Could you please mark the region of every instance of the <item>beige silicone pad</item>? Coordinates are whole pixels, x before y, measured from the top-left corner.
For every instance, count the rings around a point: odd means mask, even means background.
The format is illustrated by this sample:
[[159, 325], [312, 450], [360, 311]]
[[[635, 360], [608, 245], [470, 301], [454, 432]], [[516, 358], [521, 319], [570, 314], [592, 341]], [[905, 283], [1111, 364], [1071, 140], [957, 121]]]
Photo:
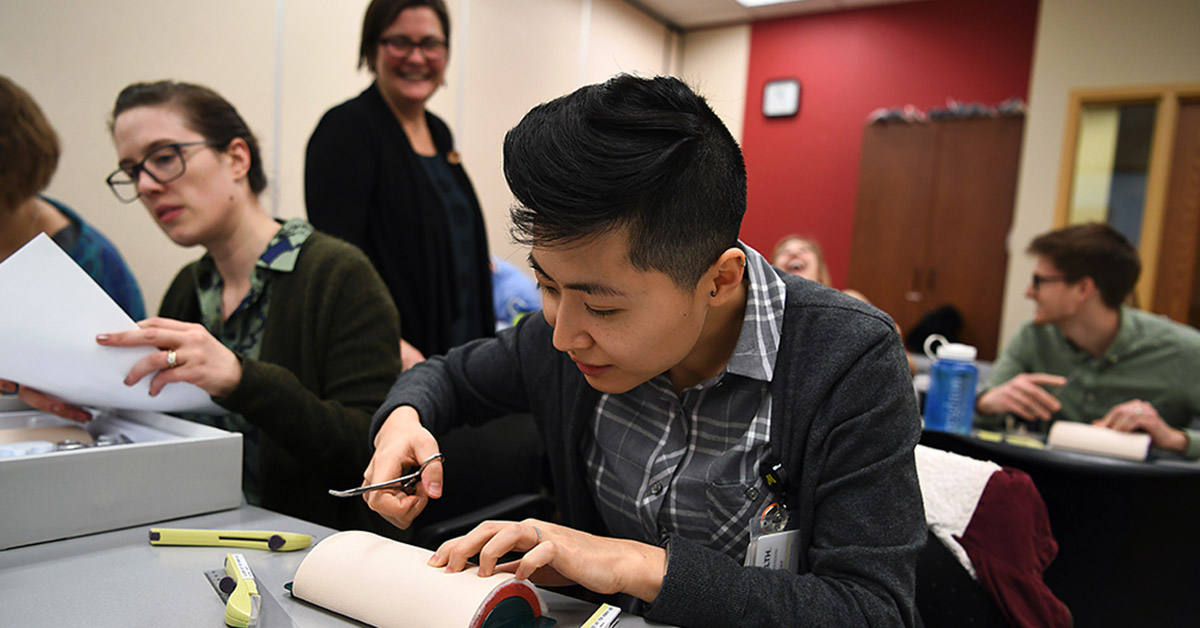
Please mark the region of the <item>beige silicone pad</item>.
[[48, 441], [52, 443], [57, 443], [64, 440], [72, 440], [87, 444], [93, 444], [93, 439], [89, 433], [81, 427], [71, 426], [58, 426], [54, 427], [16, 428], [0, 430], [0, 444], [30, 441]]
[[345, 531], [331, 535], [316, 545], [303, 560], [293, 580], [293, 596], [380, 628], [475, 628], [482, 624], [481, 612], [496, 595], [508, 596], [513, 594], [514, 584], [526, 588], [538, 602], [540, 614], [545, 614], [545, 604], [537, 590], [524, 581], [519, 581], [509, 574], [497, 574], [484, 578], [479, 577], [474, 568], [451, 574], [425, 564], [433, 552], [362, 531]]
[[1068, 421], [1058, 421], [1053, 424], [1046, 442], [1050, 447], [1098, 454], [1134, 460], [1146, 460], [1151, 442], [1150, 434], [1120, 432], [1109, 428]]

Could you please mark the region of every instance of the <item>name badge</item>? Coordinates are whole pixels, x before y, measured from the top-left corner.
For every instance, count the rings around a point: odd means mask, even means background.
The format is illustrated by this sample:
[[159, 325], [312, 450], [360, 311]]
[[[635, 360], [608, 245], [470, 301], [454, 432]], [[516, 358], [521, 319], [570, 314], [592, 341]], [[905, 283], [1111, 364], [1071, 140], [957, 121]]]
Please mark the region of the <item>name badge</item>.
[[750, 541], [744, 562], [744, 566], [762, 567], [772, 569], [784, 569], [797, 574], [799, 562], [798, 530], [790, 529], [788, 511], [783, 504], [774, 503], [769, 505], [750, 522]]
[[746, 558], [746, 565], [771, 569], [783, 569], [793, 573], [797, 573], [799, 564], [799, 550], [798, 546], [799, 530], [790, 530], [762, 535], [752, 540]]

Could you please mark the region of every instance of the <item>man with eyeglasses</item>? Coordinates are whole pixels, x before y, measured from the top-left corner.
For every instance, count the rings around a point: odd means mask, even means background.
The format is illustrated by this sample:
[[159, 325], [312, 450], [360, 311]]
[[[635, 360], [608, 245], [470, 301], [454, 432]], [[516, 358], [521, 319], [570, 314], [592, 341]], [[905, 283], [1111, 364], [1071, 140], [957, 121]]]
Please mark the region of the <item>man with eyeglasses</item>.
[[1007, 413], [1030, 423], [1054, 420], [1087, 422], [1124, 432], [1141, 431], [1151, 435], [1154, 447], [1179, 452], [1190, 458], [1200, 458], [1200, 430], [1189, 429], [1192, 419], [1200, 415], [1200, 332], [1161, 316], [1124, 306], [1142, 269], [1136, 250], [1121, 234], [1107, 224], [1091, 223], [1051, 231], [1034, 239], [1026, 251], [1036, 257], [1035, 269], [1025, 295], [1036, 304], [1034, 316], [1006, 345], [977, 401], [978, 422], [988, 425]]

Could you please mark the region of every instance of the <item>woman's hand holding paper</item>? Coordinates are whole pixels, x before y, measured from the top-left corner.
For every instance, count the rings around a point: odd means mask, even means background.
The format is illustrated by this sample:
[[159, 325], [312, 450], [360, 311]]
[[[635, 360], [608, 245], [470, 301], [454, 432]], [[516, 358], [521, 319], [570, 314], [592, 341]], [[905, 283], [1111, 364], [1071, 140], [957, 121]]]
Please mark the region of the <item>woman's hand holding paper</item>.
[[[418, 466], [439, 451], [438, 443], [431, 433], [422, 426], [416, 410], [410, 406], [401, 406], [392, 412], [381, 426], [375, 438], [375, 452], [364, 474], [364, 486], [395, 479], [405, 474], [405, 468]], [[374, 490], [363, 495], [371, 509], [380, 514], [385, 520], [402, 529], [407, 529], [424, 508], [429, 499], [439, 499], [442, 494], [443, 469], [441, 460], [429, 464], [423, 472], [415, 494], [410, 495], [401, 490]]]
[[[551, 523], [530, 519], [521, 522], [488, 521], [481, 524], [465, 536], [445, 542], [430, 559], [429, 565], [457, 572], [465, 568], [470, 557], [479, 555], [479, 576], [488, 576], [495, 572], [514, 573], [518, 579], [530, 579], [536, 584], [546, 586], [577, 584], [600, 594], [626, 593], [651, 603], [658, 595], [666, 569], [666, 549], [630, 540], [601, 537]], [[512, 551], [526, 552], [520, 560], [497, 565], [499, 558]]]
[[214, 397], [228, 396], [241, 381], [242, 370], [239, 358], [201, 325], [156, 317], [138, 322], [135, 330], [97, 335], [97, 343], [107, 346], [151, 346], [163, 349], [138, 361], [130, 371], [125, 380], [125, 385], [133, 385], [148, 375], [154, 374], [150, 382], [150, 395], [157, 395], [167, 383], [183, 381], [192, 383]]

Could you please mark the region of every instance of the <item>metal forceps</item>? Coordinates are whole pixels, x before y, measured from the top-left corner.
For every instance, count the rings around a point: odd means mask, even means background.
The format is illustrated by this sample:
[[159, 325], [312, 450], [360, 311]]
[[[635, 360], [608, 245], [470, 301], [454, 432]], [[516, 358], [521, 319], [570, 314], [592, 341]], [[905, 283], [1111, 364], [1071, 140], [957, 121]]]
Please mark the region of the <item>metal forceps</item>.
[[370, 485], [362, 486], [342, 491], [330, 489], [329, 494], [338, 497], [349, 497], [359, 495], [372, 490], [383, 489], [397, 487], [406, 494], [412, 495], [416, 493], [416, 487], [421, 478], [423, 471], [427, 465], [436, 460], [444, 460], [443, 453], [435, 453], [424, 461], [417, 470], [395, 479]]

